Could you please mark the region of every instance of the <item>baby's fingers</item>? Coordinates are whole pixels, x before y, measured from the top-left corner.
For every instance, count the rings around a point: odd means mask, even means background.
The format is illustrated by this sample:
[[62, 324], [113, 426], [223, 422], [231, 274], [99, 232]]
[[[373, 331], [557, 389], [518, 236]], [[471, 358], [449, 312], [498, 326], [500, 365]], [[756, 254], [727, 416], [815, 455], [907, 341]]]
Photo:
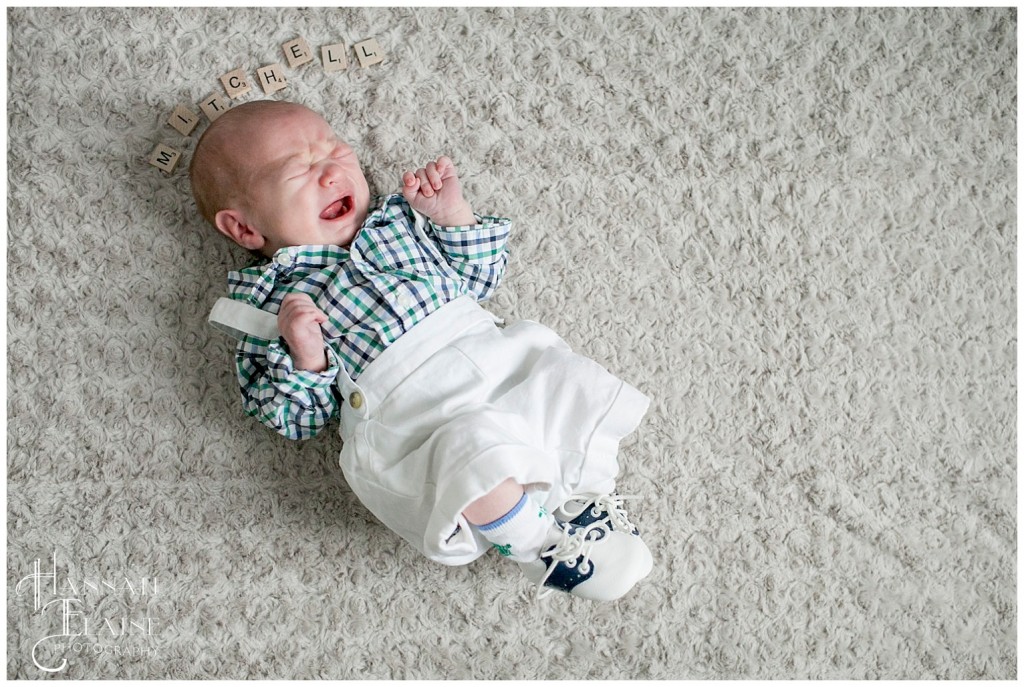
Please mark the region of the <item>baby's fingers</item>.
[[442, 179], [448, 178], [450, 176], [454, 176], [456, 172], [454, 164], [448, 156], [440, 156], [436, 162], [436, 167], [438, 172]]
[[279, 311], [279, 317], [283, 316], [288, 319], [309, 321], [317, 323], [323, 323], [327, 321], [327, 315], [317, 307], [310, 297], [306, 294], [300, 293], [293, 293], [288, 295], [283, 299], [281, 307]]
[[440, 190], [443, 185], [441, 174], [436, 163], [432, 161], [425, 166], [426, 177], [433, 190]]
[[[420, 186], [419, 191], [423, 196], [428, 198], [434, 196], [434, 187], [429, 177], [428, 172], [425, 168], [422, 168], [417, 171], [416, 175], [419, 181]], [[440, 184], [438, 186], [439, 189]]]
[[419, 182], [415, 174], [409, 171], [403, 173], [402, 182], [402, 194], [410, 204], [416, 199], [419, 194]]

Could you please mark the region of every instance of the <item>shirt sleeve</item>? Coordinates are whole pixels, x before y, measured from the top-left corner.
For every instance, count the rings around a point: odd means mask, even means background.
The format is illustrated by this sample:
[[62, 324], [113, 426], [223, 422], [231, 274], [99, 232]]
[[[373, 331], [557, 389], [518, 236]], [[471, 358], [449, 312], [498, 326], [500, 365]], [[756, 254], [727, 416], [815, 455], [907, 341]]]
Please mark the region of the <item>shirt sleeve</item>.
[[480, 301], [487, 300], [498, 286], [504, 273], [508, 260], [507, 243], [511, 227], [511, 219], [476, 215], [477, 224], [454, 227], [441, 227], [430, 221], [427, 229], [451, 266], [465, 281], [468, 287]]
[[338, 402], [334, 390], [334, 381], [340, 370], [340, 359], [330, 346], [326, 347], [329, 368], [320, 373], [296, 369], [290, 355], [279, 340], [268, 345], [265, 341], [247, 336], [239, 344], [236, 350], [236, 366], [245, 412], [289, 439], [302, 440], [315, 436], [335, 414]]

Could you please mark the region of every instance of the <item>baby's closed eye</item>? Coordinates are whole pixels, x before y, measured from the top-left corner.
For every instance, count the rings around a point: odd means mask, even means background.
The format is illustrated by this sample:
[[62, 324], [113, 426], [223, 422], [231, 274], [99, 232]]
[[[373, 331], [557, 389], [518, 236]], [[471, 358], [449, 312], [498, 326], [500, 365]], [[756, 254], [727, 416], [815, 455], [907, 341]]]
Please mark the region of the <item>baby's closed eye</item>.
[[335, 147], [330, 156], [334, 158], [339, 158], [344, 157], [352, 153], [352, 149], [349, 147], [344, 145], [340, 145]]
[[290, 169], [285, 172], [285, 178], [290, 181], [303, 179], [312, 167], [308, 165], [296, 165], [295, 167]]

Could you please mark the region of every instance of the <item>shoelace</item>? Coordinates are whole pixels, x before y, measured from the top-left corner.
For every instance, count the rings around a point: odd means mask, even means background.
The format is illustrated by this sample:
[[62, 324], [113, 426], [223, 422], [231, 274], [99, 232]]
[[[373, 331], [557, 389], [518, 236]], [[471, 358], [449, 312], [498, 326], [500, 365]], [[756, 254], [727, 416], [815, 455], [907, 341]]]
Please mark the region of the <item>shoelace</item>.
[[561, 537], [556, 543], [540, 554], [542, 558], [550, 558], [551, 561], [544, 576], [539, 580], [537, 598], [542, 599], [554, 592], [554, 589], [545, 587], [545, 583], [559, 563], [563, 563], [570, 569], [578, 566], [581, 573], [585, 575], [590, 572], [590, 553], [595, 540], [588, 538], [592, 533], [596, 534], [595, 529], [603, 529], [596, 523], [586, 528], [566, 526], [563, 528]]
[[593, 517], [600, 517], [602, 512], [607, 512], [607, 520], [611, 521], [613, 529], [625, 532], [631, 532], [636, 528], [629, 519], [626, 511], [623, 506], [623, 501], [638, 498], [632, 495], [605, 494], [595, 497], [584, 506], [584, 510], [590, 506]]

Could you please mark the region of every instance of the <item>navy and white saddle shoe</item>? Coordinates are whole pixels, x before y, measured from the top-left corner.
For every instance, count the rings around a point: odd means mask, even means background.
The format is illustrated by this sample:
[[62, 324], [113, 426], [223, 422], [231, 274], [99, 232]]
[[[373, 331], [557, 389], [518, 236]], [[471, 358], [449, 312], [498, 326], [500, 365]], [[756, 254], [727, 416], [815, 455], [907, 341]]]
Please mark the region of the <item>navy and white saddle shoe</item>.
[[538, 598], [543, 598], [557, 590], [583, 598], [598, 601], [613, 601], [625, 595], [638, 582], [649, 574], [653, 566], [653, 559], [650, 551], [639, 537], [608, 529], [601, 525], [581, 527], [557, 523], [554, 544], [541, 550], [538, 561], [519, 563], [528, 579], [538, 585]]
[[623, 496], [616, 494], [605, 494], [601, 495], [581, 495], [575, 496], [557, 509], [553, 514], [557, 520], [576, 526], [586, 527], [599, 523], [611, 530], [639, 536], [639, 530], [630, 520], [626, 511], [623, 506], [623, 500], [637, 498], [633, 496]]

